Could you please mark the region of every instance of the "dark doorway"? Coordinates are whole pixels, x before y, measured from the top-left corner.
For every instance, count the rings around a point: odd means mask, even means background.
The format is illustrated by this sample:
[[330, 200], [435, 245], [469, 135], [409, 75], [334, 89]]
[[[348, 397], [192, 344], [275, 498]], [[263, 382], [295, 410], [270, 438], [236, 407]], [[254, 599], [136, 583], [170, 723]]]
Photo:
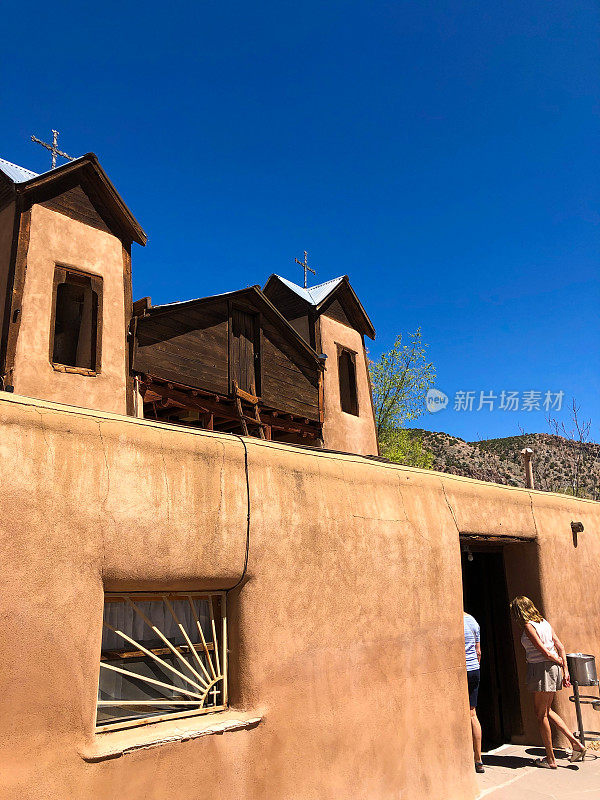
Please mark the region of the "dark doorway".
[[501, 548], [468, 546], [463, 543], [462, 566], [464, 610], [475, 618], [481, 627], [481, 680], [477, 712], [482, 726], [483, 736], [483, 749], [488, 750], [510, 741], [512, 736], [522, 733], [519, 688], [513, 641], [503, 552]]

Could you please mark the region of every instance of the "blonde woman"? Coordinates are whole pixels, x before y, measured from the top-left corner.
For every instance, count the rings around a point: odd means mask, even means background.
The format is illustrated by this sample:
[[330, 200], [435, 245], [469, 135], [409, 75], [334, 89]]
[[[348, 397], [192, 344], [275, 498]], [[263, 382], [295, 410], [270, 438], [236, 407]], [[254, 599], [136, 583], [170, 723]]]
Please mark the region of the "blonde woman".
[[573, 750], [570, 761], [583, 761], [586, 750], [572, 734], [563, 720], [551, 707], [556, 691], [571, 685], [564, 647], [548, 621], [544, 619], [531, 600], [524, 596], [518, 596], [510, 604], [511, 612], [523, 630], [521, 641], [526, 653], [527, 663], [527, 687], [533, 694], [535, 712], [547, 757], [535, 761], [537, 766], [556, 770], [557, 766], [552, 744], [551, 721], [555, 726], [571, 743]]

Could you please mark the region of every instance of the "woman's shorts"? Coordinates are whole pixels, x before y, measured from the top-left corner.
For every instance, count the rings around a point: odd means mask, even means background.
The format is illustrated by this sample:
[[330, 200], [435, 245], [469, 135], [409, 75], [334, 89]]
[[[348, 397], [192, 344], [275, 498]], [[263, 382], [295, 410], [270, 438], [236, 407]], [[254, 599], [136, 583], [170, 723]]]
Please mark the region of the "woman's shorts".
[[470, 708], [476, 708], [478, 700], [478, 692], [480, 681], [480, 669], [472, 670], [467, 671], [468, 688]]
[[561, 667], [550, 661], [542, 661], [527, 664], [527, 686], [530, 692], [554, 692], [559, 691], [562, 687], [562, 681], [563, 675]]

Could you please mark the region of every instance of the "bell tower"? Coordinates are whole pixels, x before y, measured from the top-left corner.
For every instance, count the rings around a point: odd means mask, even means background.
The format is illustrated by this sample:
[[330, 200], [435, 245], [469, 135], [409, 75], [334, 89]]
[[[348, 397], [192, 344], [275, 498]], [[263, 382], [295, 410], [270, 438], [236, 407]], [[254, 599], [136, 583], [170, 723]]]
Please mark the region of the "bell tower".
[[120, 414], [133, 413], [133, 384], [130, 372], [128, 332], [132, 312], [131, 243], [145, 244], [146, 236], [93, 155], [89, 154], [40, 175], [0, 159], [0, 388], [22, 395]]
[[[345, 275], [311, 287], [301, 287], [277, 275], [271, 275], [264, 288], [264, 293], [296, 330], [317, 352], [327, 355], [323, 380], [323, 442], [325, 448], [364, 455], [378, 455], [378, 449], [371, 388], [364, 336], [375, 339], [375, 329]], [[306, 270], [308, 266], [305, 252], [305, 262], [297, 261]]]

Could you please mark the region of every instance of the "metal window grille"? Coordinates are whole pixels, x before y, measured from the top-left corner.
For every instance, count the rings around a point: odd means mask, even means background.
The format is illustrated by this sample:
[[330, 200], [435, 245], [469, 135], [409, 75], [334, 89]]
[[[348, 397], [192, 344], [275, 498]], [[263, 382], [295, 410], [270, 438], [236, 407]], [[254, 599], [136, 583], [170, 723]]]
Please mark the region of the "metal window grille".
[[161, 593], [123, 593], [106, 593], [105, 598], [96, 726], [97, 731], [112, 730], [175, 717], [190, 716], [224, 709], [227, 705], [227, 641], [225, 592], [183, 592]]

